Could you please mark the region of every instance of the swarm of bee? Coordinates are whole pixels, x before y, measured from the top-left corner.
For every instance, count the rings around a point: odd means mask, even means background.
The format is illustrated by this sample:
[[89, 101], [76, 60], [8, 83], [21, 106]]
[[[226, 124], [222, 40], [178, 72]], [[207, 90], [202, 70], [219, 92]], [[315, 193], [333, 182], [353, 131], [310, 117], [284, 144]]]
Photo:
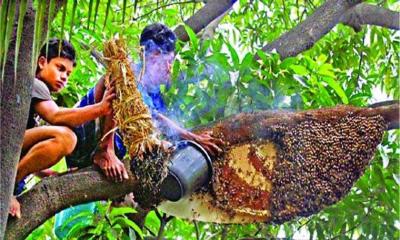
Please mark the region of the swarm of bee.
[[[114, 119], [120, 132], [123, 137], [123, 141], [131, 160], [132, 170], [141, 182], [142, 190], [137, 190], [146, 193], [158, 193], [160, 184], [167, 174], [167, 167], [169, 156], [164, 150], [153, 125], [151, 114], [147, 106], [143, 101], [142, 96], [138, 88], [138, 82], [130, 66], [131, 64], [124, 39], [113, 39], [104, 43], [104, 55], [107, 65], [107, 71], [106, 75], [109, 76], [107, 84], [114, 83], [116, 91], [116, 98], [113, 102], [113, 109]], [[137, 194], [137, 196], [142, 196], [146, 194]], [[140, 203], [140, 199], [135, 199]]]
[[[361, 176], [371, 160], [387, 126], [383, 118], [379, 115], [366, 117], [349, 114], [347, 116], [329, 119], [322, 121], [311, 118], [303, 120], [291, 125], [277, 123], [264, 128], [257, 129], [257, 121], [252, 128], [234, 123], [223, 130], [213, 129], [222, 134], [222, 138], [231, 140], [229, 147], [225, 148], [225, 154], [213, 162], [214, 173], [212, 181], [208, 191], [194, 194], [189, 198], [176, 203], [166, 203], [160, 207], [165, 212], [179, 217], [209, 222], [232, 223], [267, 222], [281, 223], [295, 218], [299, 216], [309, 216], [337, 202], [348, 193], [356, 180]], [[236, 140], [235, 136], [246, 135], [250, 131], [250, 139]]]

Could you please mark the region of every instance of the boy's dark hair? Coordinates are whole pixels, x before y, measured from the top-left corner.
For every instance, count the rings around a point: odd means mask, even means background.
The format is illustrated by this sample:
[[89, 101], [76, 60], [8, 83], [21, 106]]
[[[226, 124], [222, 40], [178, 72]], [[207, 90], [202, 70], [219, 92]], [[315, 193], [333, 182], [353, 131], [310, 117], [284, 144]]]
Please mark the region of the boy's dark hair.
[[[44, 44], [41, 49], [38, 58], [38, 60], [41, 56], [46, 57], [47, 61], [49, 62], [54, 58], [59, 57], [66, 58], [72, 61], [73, 62], [73, 66], [76, 66], [76, 59], [75, 50], [71, 43], [69, 41], [65, 40], [61, 40], [56, 38], [51, 38], [53, 39], [49, 39], [48, 43]], [[36, 73], [40, 70], [37, 66]], [[48, 45], [48, 50], [46, 49], [47, 47]], [[47, 57], [46, 54], [46, 50], [47, 52]]]
[[168, 53], [174, 51], [175, 51], [175, 44], [177, 39], [176, 36], [173, 31], [163, 24], [159, 23], [155, 23], [145, 27], [142, 32], [140, 38], [140, 45], [145, 47], [146, 50], [149, 51], [153, 50], [152, 45], [154, 45], [157, 47], [162, 51]]

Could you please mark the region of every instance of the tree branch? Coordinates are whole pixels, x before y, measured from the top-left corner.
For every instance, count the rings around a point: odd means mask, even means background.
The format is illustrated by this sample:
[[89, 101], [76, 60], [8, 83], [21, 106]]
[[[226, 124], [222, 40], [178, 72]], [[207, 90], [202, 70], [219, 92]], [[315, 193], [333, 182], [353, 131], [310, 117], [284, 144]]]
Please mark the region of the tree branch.
[[374, 5], [369, 4], [365, 3], [362, 3], [355, 6], [350, 9], [340, 18], [340, 22], [344, 24], [348, 25], [352, 27], [357, 31], [361, 30], [361, 26], [366, 24], [371, 25], [379, 26], [395, 30], [400, 30], [400, 13]]
[[[361, 2], [360, 0], [328, 0], [303, 22], [288, 32], [282, 35], [274, 41], [264, 46], [262, 50], [266, 52], [271, 52], [274, 48], [279, 53], [282, 59], [296, 55], [310, 48], [321, 38], [326, 34], [340, 21], [340, 17], [349, 9]], [[260, 58], [256, 55], [256, 59]]]
[[22, 207], [22, 219], [13, 218], [9, 220], [6, 233], [5, 239], [25, 239], [31, 231], [32, 231], [46, 220], [58, 212], [73, 205], [100, 200], [118, 197], [131, 192], [136, 188], [138, 182], [132, 177], [127, 181], [122, 184], [110, 182], [106, 179], [104, 175], [92, 168], [87, 168], [73, 174], [68, 174], [58, 177], [52, 177], [44, 179], [27, 193], [22, 195], [19, 199]]
[[[352, 1], [350, 0], [329, 0], [321, 6], [310, 16], [303, 22], [274, 41], [264, 46], [262, 50], [266, 52], [271, 52], [274, 48], [279, 53], [282, 59], [298, 55], [298, 54], [311, 48], [314, 44], [331, 30], [335, 26], [340, 22], [350, 26], [356, 30], [360, 30], [362, 25], [368, 24], [373, 25], [380, 26], [396, 30], [400, 29], [400, 13], [369, 4], [363, 3], [359, 0]], [[254, 59], [259, 59], [257, 54]]]
[[[90, 168], [78, 172], [58, 177], [52, 177], [44, 180], [18, 199], [22, 206], [22, 218], [18, 219], [12, 218], [7, 225], [6, 239], [23, 239], [33, 230], [47, 219], [63, 209], [68, 208], [69, 206], [92, 201], [114, 198], [134, 191], [139, 183], [132, 176], [130, 180], [123, 183], [112, 183], [106, 180], [102, 174]], [[399, 111], [400, 105], [398, 102], [390, 105], [365, 108], [361, 108], [349, 106], [338, 106], [334, 108], [304, 111], [298, 112], [274, 111], [265, 111], [254, 113], [242, 113], [196, 129], [196, 132], [212, 131], [217, 136], [223, 136], [224, 140], [232, 145], [262, 139], [268, 138], [267, 132], [270, 127], [279, 124], [294, 125], [306, 120], [313, 119], [317, 121], [325, 121], [334, 118], [341, 118], [350, 114], [358, 116], [372, 116], [381, 115], [385, 120], [388, 125], [388, 129], [399, 128]]]
[[[191, 27], [195, 33], [199, 32], [203, 29], [210, 23], [231, 8], [236, 1], [237, 0], [214, 0], [210, 1], [202, 8], [191, 17], [185, 21], [185, 24]], [[177, 27], [174, 31], [178, 38], [183, 41], [188, 41], [189, 39], [188, 35], [185, 30], [184, 26], [180, 25], [182, 26]]]

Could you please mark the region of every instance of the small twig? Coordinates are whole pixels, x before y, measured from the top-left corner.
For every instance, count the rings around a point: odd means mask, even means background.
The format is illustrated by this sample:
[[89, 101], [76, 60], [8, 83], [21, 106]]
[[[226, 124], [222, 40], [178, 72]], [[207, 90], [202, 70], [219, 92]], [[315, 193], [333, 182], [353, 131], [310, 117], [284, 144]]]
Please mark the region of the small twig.
[[218, 235], [223, 231], [221, 230], [219, 231], [218, 231], [214, 233], [209, 236], [207, 236], [209, 237], [205, 239], [207, 240], [214, 239], [214, 237]]
[[221, 234], [221, 240], [225, 240], [227, 236], [228, 229], [228, 225], [223, 225], [222, 231]]
[[193, 0], [189, 1], [187, 1], [181, 2], [171, 3], [160, 6], [144, 14], [137, 17], [132, 18], [133, 21], [135, 21], [139, 19], [147, 16], [154, 12], [166, 7], [168, 7], [174, 5], [179, 5], [184, 4], [195, 3], [195, 1]]
[[263, 228], [263, 226], [264, 224], [261, 225], [261, 223], [257, 228], [257, 230], [254, 234], [253, 236], [257, 236], [261, 231]]
[[146, 226], [143, 227], [153, 236], [157, 236], [156, 235], [151, 229]]
[[[360, 53], [360, 59], [358, 68], [357, 81], [355, 82], [359, 82], [360, 76], [362, 65], [364, 53], [362, 50], [362, 49], [361, 48]], [[360, 47], [364, 46], [365, 38], [365, 34], [364, 34], [362, 42], [362, 46]]]
[[199, 240], [200, 240], [200, 237], [199, 228], [196, 220], [193, 220], [193, 223], [195, 227], [196, 233], [196, 239]]
[[161, 213], [157, 210], [159, 209], [155, 209], [156, 216], [159, 218], [160, 222], [160, 226], [159, 231], [157, 235], [157, 239], [159, 240], [162, 239], [163, 234], [166, 226], [168, 222], [174, 218], [173, 216], [169, 216], [165, 213], [164, 212], [162, 216]]

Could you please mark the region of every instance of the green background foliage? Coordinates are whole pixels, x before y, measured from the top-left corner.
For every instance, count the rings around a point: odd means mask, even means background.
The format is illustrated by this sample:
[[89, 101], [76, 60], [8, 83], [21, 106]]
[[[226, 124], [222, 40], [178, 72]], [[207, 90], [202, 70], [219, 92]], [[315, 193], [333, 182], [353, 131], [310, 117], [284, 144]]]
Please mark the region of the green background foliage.
[[[172, 116], [184, 126], [190, 128], [241, 112], [248, 112], [267, 109], [313, 109], [344, 104], [363, 106], [385, 99], [399, 99], [399, 32], [377, 27], [365, 26], [358, 33], [350, 27], [339, 24], [316, 44], [313, 48], [294, 57], [281, 60], [276, 53], [266, 53], [259, 51], [262, 47], [296, 26], [325, 1], [318, 0], [305, 1], [299, 0], [278, 1], [266, 0], [244, 1], [240, 0], [219, 25], [212, 39], [203, 39], [187, 28], [190, 38], [188, 43], [178, 42], [177, 57], [173, 67], [173, 83], [170, 89], [162, 89]], [[262, 224], [236, 225], [223, 225], [208, 223], [195, 223], [175, 218], [167, 224], [164, 235], [168, 239], [238, 239], [244, 237], [284, 237], [292, 238], [305, 237], [323, 239], [396, 239], [400, 238], [399, 205], [399, 130], [393, 130], [386, 133], [371, 164], [346, 197], [338, 203], [311, 217], [298, 219], [281, 225]], [[204, 4], [193, 1], [109, 1], [103, 1], [94, 1], [68, 1], [66, 19], [59, 13], [51, 26], [50, 37], [64, 37], [71, 40], [78, 53], [78, 64], [70, 78], [68, 85], [56, 98], [58, 104], [70, 107], [93, 86], [106, 70], [91, 54], [91, 50], [102, 51], [102, 43], [118, 33], [128, 39], [133, 58], [137, 59], [138, 38], [142, 29], [149, 23], [162, 22], [173, 28], [192, 15]], [[55, 239], [52, 229], [55, 220], [51, 219], [32, 233], [30, 239]], [[157, 234], [161, 221], [153, 211], [147, 218], [144, 235]], [[366, 1], [394, 10], [400, 10], [400, 3], [392, 1]], [[256, 53], [260, 58], [259, 62], [254, 60]], [[64, 20], [66, 32], [61, 31]]]

